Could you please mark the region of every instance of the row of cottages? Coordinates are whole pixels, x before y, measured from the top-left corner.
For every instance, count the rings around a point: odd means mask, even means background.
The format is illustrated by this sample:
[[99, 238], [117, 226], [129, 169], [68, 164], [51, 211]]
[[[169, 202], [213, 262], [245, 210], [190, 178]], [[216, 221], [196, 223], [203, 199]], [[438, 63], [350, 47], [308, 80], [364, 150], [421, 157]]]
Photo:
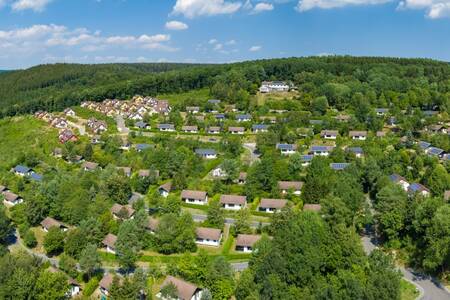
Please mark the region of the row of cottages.
[[282, 81], [263, 81], [259, 90], [262, 93], [281, 92], [288, 92], [290, 88], [290, 87], [286, 82]]
[[405, 178], [397, 174], [393, 174], [389, 176], [389, 178], [393, 183], [398, 185], [406, 192], [411, 196], [417, 193], [418, 193], [423, 196], [426, 197], [430, 196], [430, 190], [426, 187], [419, 183], [414, 183], [410, 184]]
[[43, 176], [37, 173], [33, 170], [32, 169], [25, 166], [20, 165], [16, 165], [11, 171], [12, 172], [16, 175], [22, 177], [26, 177], [34, 181], [40, 182], [43, 178]]
[[47, 122], [53, 127], [58, 129], [62, 129], [67, 128], [69, 124], [66, 118], [54, 116], [53, 114], [43, 111], [38, 111], [33, 115], [37, 118], [43, 120]]
[[426, 154], [433, 157], [444, 158], [446, 155], [445, 151], [443, 149], [435, 147], [432, 146], [432, 144], [424, 141], [419, 141], [418, 144], [419, 148], [423, 150]]
[[99, 134], [103, 133], [103, 132], [107, 131], [108, 127], [106, 122], [102, 120], [98, 120], [94, 118], [90, 118], [87, 122], [87, 125], [94, 133]]
[[[174, 124], [158, 124], [157, 129], [161, 132], [175, 132], [176, 130]], [[263, 124], [256, 124], [252, 126], [252, 133], [262, 133], [268, 131], [269, 125]], [[233, 126], [228, 127], [228, 133], [239, 135], [243, 135], [246, 130], [244, 127]], [[191, 126], [187, 125], [182, 127], [181, 131], [185, 133], [198, 133], [199, 130], [198, 126], [194, 125]], [[219, 126], [211, 126], [206, 129], [207, 134], [219, 134], [222, 132], [222, 128]], [[146, 126], [145, 124], [141, 124], [139, 125]], [[149, 128], [148, 126], [145, 128]]]
[[3, 201], [6, 205], [13, 206], [17, 205], [18, 204], [23, 203], [23, 199], [18, 195], [10, 191], [7, 187], [0, 185], [0, 193], [3, 197]]
[[53, 227], [59, 228], [59, 229], [63, 231], [67, 231], [68, 230], [68, 226], [67, 226], [63, 223], [55, 219], [50, 217], [47, 217], [40, 223], [42, 228], [45, 232], [47, 232]]
[[213, 159], [217, 158], [217, 152], [213, 149], [196, 149], [194, 153], [202, 158], [207, 159]]

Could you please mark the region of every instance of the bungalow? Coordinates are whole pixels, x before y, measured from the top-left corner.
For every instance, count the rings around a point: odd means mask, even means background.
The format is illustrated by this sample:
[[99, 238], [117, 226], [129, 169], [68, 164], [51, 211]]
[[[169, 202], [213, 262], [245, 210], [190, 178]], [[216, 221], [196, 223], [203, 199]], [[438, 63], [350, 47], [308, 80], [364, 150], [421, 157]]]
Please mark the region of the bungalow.
[[247, 122], [251, 121], [252, 118], [250, 114], [241, 114], [236, 116], [236, 121], [241, 122]]
[[213, 149], [196, 149], [195, 152], [197, 155], [203, 158], [208, 159], [213, 159], [217, 158], [217, 154], [215, 150]]
[[425, 151], [428, 155], [433, 156], [442, 157], [444, 153], [444, 150], [436, 147], [430, 147]]
[[[110, 292], [111, 287], [114, 279], [114, 275], [110, 273], [106, 273], [103, 277], [99, 283], [99, 287], [100, 291], [104, 296], [108, 297]], [[114, 253], [116, 252], [112, 252], [110, 253]]]
[[419, 183], [412, 183], [408, 188], [408, 193], [410, 196], [414, 195], [418, 193], [422, 196], [426, 197], [430, 196], [430, 190], [421, 184]]
[[150, 128], [149, 124], [143, 121], [139, 121], [135, 123], [135, 127], [141, 129], [150, 129]]
[[59, 129], [63, 129], [68, 127], [68, 121], [62, 118], [55, 118], [51, 123], [52, 126]]
[[25, 166], [19, 165], [17, 165], [17, 166], [13, 168], [13, 173], [14, 171], [15, 175], [22, 176], [29, 176], [31, 174], [32, 170], [32, 169]]
[[216, 178], [223, 178], [227, 176], [227, 174], [220, 166], [218, 167], [217, 167], [211, 171], [212, 176]]
[[301, 194], [301, 190], [304, 183], [299, 181], [278, 181], [278, 187], [282, 194], [285, 194], [291, 191], [296, 195], [300, 195]]
[[69, 278], [68, 281], [69, 287], [69, 291], [67, 292], [67, 296], [72, 298], [80, 294], [81, 290], [81, 285], [75, 279], [71, 278]]
[[123, 172], [124, 175], [128, 177], [132, 176], [131, 175], [132, 171], [131, 167], [117, 167], [116, 169], [119, 171]]
[[301, 163], [303, 167], [304, 167], [308, 166], [314, 157], [314, 155], [302, 155], [301, 158], [302, 163]]
[[254, 133], [267, 132], [269, 126], [265, 124], [256, 124], [252, 126], [252, 132]]
[[160, 174], [159, 170], [142, 169], [138, 171], [138, 177], [143, 178], [149, 177], [152, 176], [158, 178]]
[[68, 129], [65, 129], [61, 131], [58, 136], [59, 142], [63, 144], [70, 141], [71, 142], [76, 142], [78, 139], [78, 137], [74, 134], [72, 130]]
[[132, 193], [128, 200], [128, 204], [132, 206], [135, 203], [143, 198], [143, 195], [136, 192], [132, 192]]
[[152, 145], [143, 143], [144, 144], [137, 144], [133, 147], [135, 148], [137, 152], [141, 152], [148, 149], [152, 147]]
[[63, 112], [66, 116], [75, 117], [76, 115], [75, 111], [74, 111], [70, 108], [66, 108]]
[[82, 165], [82, 169], [85, 171], [93, 171], [97, 169], [98, 165], [97, 163], [91, 162], [84, 162]]
[[310, 151], [314, 156], [327, 156], [333, 151], [335, 147], [333, 146], [311, 146]]
[[239, 234], [238, 235], [236, 239], [236, 246], [235, 250], [238, 251], [247, 253], [252, 252], [253, 249], [255, 244], [261, 239], [261, 235], [260, 235]]
[[117, 236], [110, 233], [109, 232], [103, 240], [102, 243], [105, 247], [106, 252], [114, 254], [116, 253], [115, 250], [115, 245], [117, 240]]
[[182, 131], [186, 133], [198, 133], [198, 126], [194, 125], [195, 126], [184, 126], [182, 127]]
[[429, 110], [426, 110], [422, 111], [422, 112], [425, 117], [431, 117], [436, 115], [439, 114], [439, 111]]
[[58, 221], [53, 218], [49, 217], [46, 217], [41, 223], [42, 229], [46, 232], [47, 232], [53, 227], [57, 227], [63, 231], [67, 231], [68, 229], [68, 227], [63, 224], [64, 223]]
[[153, 234], [155, 233], [159, 225], [159, 220], [155, 218], [149, 217], [147, 220], [147, 224], [145, 226], [146, 230]]
[[337, 130], [322, 130], [320, 134], [321, 137], [325, 139], [330, 139], [335, 140], [339, 134]]
[[269, 213], [273, 213], [277, 211], [279, 211], [286, 206], [287, 202], [287, 200], [281, 199], [269, 199], [263, 198], [262, 200], [261, 198], [260, 204], [258, 208], [259, 211]]
[[245, 131], [245, 128], [243, 127], [229, 127], [228, 130], [228, 132], [232, 134], [236, 134], [243, 135]]
[[429, 143], [424, 141], [420, 141], [418, 142], [419, 148], [420, 148], [425, 151], [427, 149], [431, 146], [431, 143]]
[[143, 118], [142, 114], [138, 112], [133, 112], [135, 113], [130, 113], [128, 116], [129, 119], [134, 120], [143, 120]]
[[196, 114], [200, 112], [200, 108], [197, 106], [187, 106], [186, 108], [186, 112], [189, 113]]
[[212, 246], [218, 247], [220, 245], [220, 241], [222, 237], [222, 233], [220, 229], [208, 228], [203, 227], [199, 227], [197, 228], [196, 229], [196, 243], [201, 245]]
[[383, 116], [389, 112], [389, 109], [385, 108], [375, 108], [376, 115], [379, 116]]
[[[160, 292], [156, 295], [157, 299], [166, 300], [199, 300], [202, 298], [203, 290], [191, 283], [175, 277], [171, 276], [167, 276], [162, 285]], [[173, 299], [174, 298], [166, 298], [161, 294], [161, 290], [168, 285], [172, 285], [176, 287], [177, 293], [177, 298]]]
[[43, 178], [43, 176], [35, 172], [31, 172], [30, 177], [30, 179], [37, 182], [41, 182]]
[[122, 205], [115, 203], [117, 204], [114, 204], [110, 211], [111, 211], [112, 215], [113, 215], [114, 219], [118, 220], [118, 219], [122, 220], [127, 219], [133, 219], [134, 217], [135, 210], [129, 205]]
[[346, 151], [351, 153], [356, 154], [354, 155], [358, 158], [361, 158], [364, 154], [364, 152], [362, 148], [360, 147], [350, 147], [346, 148]]
[[172, 189], [172, 184], [171, 182], [167, 182], [167, 183], [162, 184], [158, 189], [159, 194], [164, 197], [168, 197], [168, 196]]
[[239, 210], [243, 208], [245, 208], [247, 202], [247, 198], [246, 196], [232, 195], [221, 195], [220, 199], [220, 203], [224, 209], [233, 210]]
[[321, 205], [319, 204], [304, 204], [303, 209], [303, 211], [310, 211], [319, 212], [321, 209]]
[[2, 191], [2, 192], [4, 200], [4, 203], [9, 205], [14, 206], [18, 204], [23, 203], [23, 199], [19, 196], [11, 192], [7, 191], [6, 192], [6, 187], [4, 191]]
[[389, 176], [390, 181], [401, 186], [404, 191], [407, 191], [410, 185], [408, 181], [403, 177], [397, 174], [393, 174]]
[[210, 134], [220, 134], [221, 130], [221, 128], [217, 126], [212, 126], [208, 128], [207, 133]]
[[450, 199], [450, 190], [446, 190], [448, 191], [445, 191], [444, 195], [444, 199], [445, 201], [449, 201]]
[[277, 118], [274, 116], [261, 116], [260, 119], [262, 121], [267, 121], [272, 124], [275, 124], [277, 122]]
[[280, 149], [281, 154], [286, 155], [290, 155], [295, 153], [297, 148], [297, 145], [293, 144], [277, 144], [276, 147], [279, 151]]
[[350, 130], [349, 135], [353, 140], [366, 140], [367, 136], [367, 131], [351, 131]]
[[330, 168], [336, 171], [340, 171], [346, 169], [349, 165], [350, 167], [350, 163], [330, 163]]
[[164, 132], [174, 132], [175, 130], [175, 128], [173, 124], [158, 124], [157, 127], [159, 130], [159, 131]]
[[239, 175], [237, 182], [238, 180], [238, 184], [245, 184], [246, 182], [247, 177], [247, 173], [245, 172], [240, 172]]
[[207, 192], [203, 191], [185, 190], [183, 190], [181, 194], [181, 200], [185, 202], [190, 204], [205, 205], [208, 203], [208, 199]]
[[226, 118], [225, 114], [215, 114], [215, 119], [219, 121], [224, 121]]

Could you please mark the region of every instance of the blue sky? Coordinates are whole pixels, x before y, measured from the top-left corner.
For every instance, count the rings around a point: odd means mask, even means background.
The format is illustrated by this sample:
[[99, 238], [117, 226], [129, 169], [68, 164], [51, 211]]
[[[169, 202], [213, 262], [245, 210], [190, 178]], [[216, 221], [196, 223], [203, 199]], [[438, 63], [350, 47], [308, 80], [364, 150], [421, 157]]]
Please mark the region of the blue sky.
[[0, 69], [24, 68], [43, 63], [66, 62], [91, 63], [120, 62], [230, 62], [263, 58], [336, 54], [408, 57], [424, 57], [450, 61], [450, 0], [235, 0], [0, 0]]

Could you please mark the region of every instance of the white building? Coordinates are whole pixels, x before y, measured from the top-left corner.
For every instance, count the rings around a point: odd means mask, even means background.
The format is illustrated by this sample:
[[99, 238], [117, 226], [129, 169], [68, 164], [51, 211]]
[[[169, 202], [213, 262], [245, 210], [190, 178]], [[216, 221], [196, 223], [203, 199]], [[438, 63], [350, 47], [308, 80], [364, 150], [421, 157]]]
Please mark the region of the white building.
[[289, 91], [290, 88], [288, 84], [287, 84], [283, 81], [264, 81], [259, 89], [261, 93], [280, 92], [285, 92]]

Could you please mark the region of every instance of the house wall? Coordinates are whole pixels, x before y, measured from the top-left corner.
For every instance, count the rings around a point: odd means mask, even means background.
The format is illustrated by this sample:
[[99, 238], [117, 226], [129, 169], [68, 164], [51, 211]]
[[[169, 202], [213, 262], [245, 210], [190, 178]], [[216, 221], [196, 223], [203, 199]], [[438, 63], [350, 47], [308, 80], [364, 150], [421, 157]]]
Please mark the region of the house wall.
[[197, 199], [189, 199], [186, 198], [182, 200], [189, 204], [203, 205], [207, 205], [207, 197], [205, 201]]
[[215, 240], [201, 239], [197, 238], [196, 241], [197, 244], [205, 245], [210, 246], [218, 246], [220, 245], [220, 241], [219, 240]]
[[237, 205], [231, 204], [224, 204], [224, 209], [233, 210], [238, 210], [242, 209], [242, 205], [236, 204]]
[[109, 253], [116, 254], [115, 249], [111, 248], [108, 246], [106, 248], [106, 252]]
[[247, 253], [251, 253], [252, 252], [252, 248], [250, 247], [246, 247], [236, 246], [236, 251]]

